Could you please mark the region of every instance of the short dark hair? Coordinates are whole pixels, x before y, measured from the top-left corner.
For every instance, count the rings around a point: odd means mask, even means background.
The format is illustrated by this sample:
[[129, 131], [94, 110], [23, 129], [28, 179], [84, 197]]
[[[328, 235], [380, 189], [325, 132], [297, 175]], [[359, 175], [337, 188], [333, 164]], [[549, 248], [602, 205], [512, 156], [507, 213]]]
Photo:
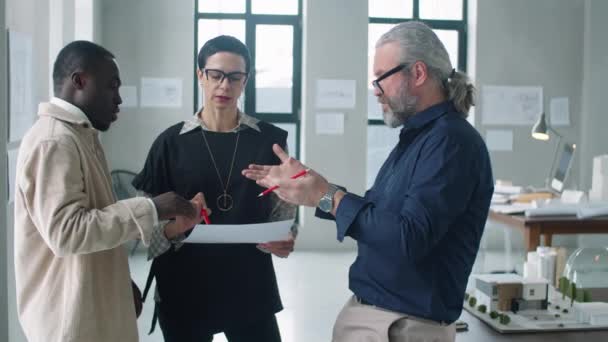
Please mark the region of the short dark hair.
[[228, 52], [236, 54], [244, 58], [246, 71], [245, 72], [249, 73], [251, 61], [249, 50], [242, 42], [233, 36], [222, 35], [207, 41], [199, 51], [197, 60], [199, 69], [203, 70], [209, 57], [219, 52]]
[[78, 70], [88, 71], [95, 67], [98, 63], [104, 59], [113, 59], [114, 55], [106, 49], [99, 45], [88, 41], [73, 41], [65, 46], [59, 53], [55, 61], [53, 69], [53, 79], [54, 91], [56, 95], [60, 92], [64, 80], [74, 72]]

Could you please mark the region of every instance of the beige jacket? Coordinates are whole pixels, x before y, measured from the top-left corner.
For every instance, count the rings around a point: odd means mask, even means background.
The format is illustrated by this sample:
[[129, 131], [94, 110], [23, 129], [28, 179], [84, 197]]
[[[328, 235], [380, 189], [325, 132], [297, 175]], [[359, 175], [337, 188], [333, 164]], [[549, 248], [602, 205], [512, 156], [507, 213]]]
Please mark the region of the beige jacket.
[[19, 319], [29, 342], [91, 342], [138, 341], [138, 337], [127, 255], [122, 243], [138, 238], [148, 245], [156, 215], [154, 205], [146, 198], [135, 198], [116, 202], [111, 187], [111, 180], [105, 156], [98, 139], [98, 132], [90, 126], [87, 119], [52, 103], [42, 103], [39, 107], [39, 118], [23, 139], [18, 157], [15, 198], [15, 264], [17, 299]]

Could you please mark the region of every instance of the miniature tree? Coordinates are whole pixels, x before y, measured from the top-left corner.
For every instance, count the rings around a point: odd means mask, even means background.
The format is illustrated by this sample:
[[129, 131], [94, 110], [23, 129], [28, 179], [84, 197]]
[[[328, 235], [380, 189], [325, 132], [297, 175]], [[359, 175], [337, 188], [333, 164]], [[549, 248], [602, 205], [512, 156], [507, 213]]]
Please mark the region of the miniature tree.
[[479, 304], [478, 311], [482, 313], [486, 313], [487, 309], [486, 305], [482, 305], [484, 304], [480, 305]]
[[583, 290], [583, 302], [590, 302], [592, 301], [591, 296], [591, 294], [589, 290]]
[[563, 293], [562, 294], [562, 300], [565, 300], [565, 298], [568, 292], [569, 288], [569, 279], [563, 276], [561, 277], [560, 277], [558, 282], [559, 292]]
[[578, 289], [577, 293], [576, 291], [576, 296], [575, 300], [578, 302], [584, 302], [584, 293], [585, 291], [581, 289]]
[[469, 299], [470, 295], [469, 294], [465, 292], [464, 299], [467, 300]]
[[569, 290], [569, 296], [571, 299], [571, 306], [572, 306], [574, 301], [576, 297], [577, 292], [576, 285], [575, 283], [570, 283]]
[[491, 311], [489, 315], [491, 319], [495, 319], [499, 317], [499, 316], [498, 312], [494, 311]]
[[468, 301], [469, 305], [470, 306], [474, 308], [476, 305], [477, 301], [475, 297], [471, 296]]
[[501, 316], [500, 314], [499, 322], [504, 325], [508, 325], [510, 322], [510, 317], [506, 314], [502, 314]]

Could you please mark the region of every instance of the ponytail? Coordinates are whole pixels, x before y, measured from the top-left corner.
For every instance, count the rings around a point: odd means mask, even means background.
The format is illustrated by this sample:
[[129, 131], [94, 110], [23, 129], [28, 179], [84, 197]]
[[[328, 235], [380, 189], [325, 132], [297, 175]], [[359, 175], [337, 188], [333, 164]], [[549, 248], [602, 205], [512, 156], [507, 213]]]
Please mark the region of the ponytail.
[[467, 116], [471, 106], [475, 105], [475, 87], [470, 83], [467, 74], [453, 70], [451, 77], [447, 79], [446, 86], [448, 99], [452, 101], [457, 111], [463, 113], [465, 117]]

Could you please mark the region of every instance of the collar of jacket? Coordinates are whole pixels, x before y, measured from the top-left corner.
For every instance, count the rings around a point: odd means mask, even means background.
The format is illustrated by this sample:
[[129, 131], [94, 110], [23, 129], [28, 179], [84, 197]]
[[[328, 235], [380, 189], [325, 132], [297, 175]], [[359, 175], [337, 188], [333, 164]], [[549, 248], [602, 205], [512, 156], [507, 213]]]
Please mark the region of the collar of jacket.
[[50, 117], [88, 129], [95, 131], [96, 130], [89, 122], [81, 117], [67, 111], [59, 106], [49, 102], [39, 103], [38, 114], [41, 117]]

